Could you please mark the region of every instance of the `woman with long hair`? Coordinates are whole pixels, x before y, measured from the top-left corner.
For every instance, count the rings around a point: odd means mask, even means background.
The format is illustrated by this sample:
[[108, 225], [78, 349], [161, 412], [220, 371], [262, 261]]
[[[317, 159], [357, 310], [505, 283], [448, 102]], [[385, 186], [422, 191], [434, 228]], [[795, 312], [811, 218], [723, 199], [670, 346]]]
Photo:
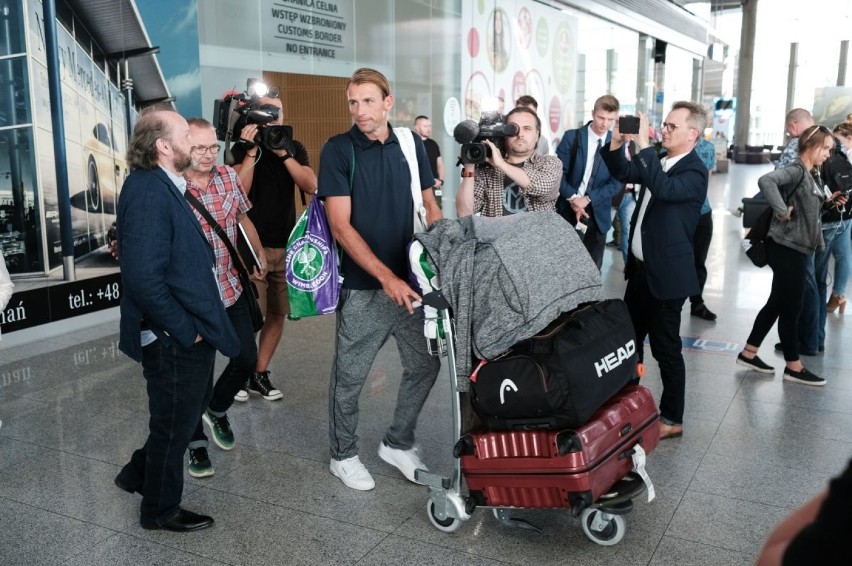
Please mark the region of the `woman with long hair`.
[[[776, 321], [786, 364], [783, 380], [817, 386], [825, 385], [825, 380], [806, 369], [799, 358], [797, 318], [801, 309], [806, 270], [810, 254], [824, 246], [820, 218], [827, 196], [821, 187], [818, 169], [829, 156], [835, 142], [831, 132], [823, 126], [811, 126], [801, 133], [799, 140], [799, 158], [790, 165], [763, 175], [758, 182], [759, 188], [766, 197], [773, 212], [766, 248], [768, 263], [774, 273], [769, 298], [756, 317], [751, 333], [744, 348], [737, 358], [737, 364], [762, 373], [774, 373], [774, 368], [762, 361], [757, 355], [760, 345]], [[846, 196], [838, 192], [829, 197], [830, 203], [846, 204]]]

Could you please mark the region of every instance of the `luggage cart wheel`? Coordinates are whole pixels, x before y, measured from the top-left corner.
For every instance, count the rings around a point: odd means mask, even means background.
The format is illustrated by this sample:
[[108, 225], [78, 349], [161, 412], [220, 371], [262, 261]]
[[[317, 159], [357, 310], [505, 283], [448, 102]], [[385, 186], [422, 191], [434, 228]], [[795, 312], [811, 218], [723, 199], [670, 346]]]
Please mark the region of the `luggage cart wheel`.
[[454, 532], [460, 528], [462, 521], [456, 518], [448, 517], [444, 519], [439, 519], [435, 514], [435, 506], [434, 501], [430, 498], [427, 503], [427, 514], [432, 525], [439, 530], [445, 532], [450, 533]]
[[626, 533], [626, 521], [623, 515], [613, 515], [605, 512], [599, 509], [592, 508], [588, 508], [582, 512], [581, 517], [583, 531], [590, 540], [600, 545], [611, 546], [616, 544], [622, 540]]

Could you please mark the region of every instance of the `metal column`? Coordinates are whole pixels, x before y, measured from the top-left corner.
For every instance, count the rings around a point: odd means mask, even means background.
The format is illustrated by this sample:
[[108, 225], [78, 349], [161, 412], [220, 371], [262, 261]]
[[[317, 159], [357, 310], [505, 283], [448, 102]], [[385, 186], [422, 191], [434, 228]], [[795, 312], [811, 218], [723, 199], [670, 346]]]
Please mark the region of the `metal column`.
[[758, 0], [743, 0], [743, 8], [739, 64], [737, 80], [737, 98], [735, 137], [735, 152], [740, 151], [745, 152], [745, 147], [748, 143], [750, 122], [750, 116], [754, 59], [754, 54]]
[[61, 250], [63, 260], [64, 280], [69, 281], [76, 280], [74, 256], [74, 244], [72, 224], [63, 113], [60, 68], [58, 48], [57, 19], [55, 0], [44, 0], [44, 17], [48, 83], [50, 101], [55, 165], [60, 228]]

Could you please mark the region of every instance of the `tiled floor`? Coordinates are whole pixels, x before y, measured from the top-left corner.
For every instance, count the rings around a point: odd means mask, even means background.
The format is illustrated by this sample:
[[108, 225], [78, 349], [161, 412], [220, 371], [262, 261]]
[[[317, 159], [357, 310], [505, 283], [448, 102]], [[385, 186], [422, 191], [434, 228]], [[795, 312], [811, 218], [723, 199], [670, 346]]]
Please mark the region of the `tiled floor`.
[[[840, 344], [850, 341], [843, 317], [830, 317], [826, 354], [805, 362], [830, 381], [824, 389], [785, 383], [780, 378], [742, 371], [733, 359], [768, 291], [770, 272], [752, 267], [739, 249], [742, 230], [726, 210], [756, 189], [756, 179], [768, 166], [732, 165], [729, 173], [711, 178], [715, 228], [705, 299], [720, 318], [715, 324], [684, 316], [682, 335], [705, 340], [685, 353], [688, 371], [686, 429], [683, 439], [663, 442], [647, 464], [659, 495], [654, 503], [637, 502], [625, 539], [615, 547], [599, 547], [588, 540], [568, 512], [528, 511], [517, 514], [545, 527], [543, 534], [500, 527], [489, 511], [481, 510], [455, 534], [440, 533], [427, 522], [425, 489], [409, 483], [377, 457], [375, 450], [392, 411], [400, 367], [394, 348], [386, 348], [376, 362], [362, 398], [361, 457], [376, 478], [377, 490], [366, 493], [349, 490], [328, 472], [326, 393], [333, 338], [333, 318], [287, 323], [283, 344], [273, 363], [273, 381], [285, 391], [284, 401], [267, 402], [255, 397], [230, 412], [239, 445], [231, 453], [210, 448], [216, 475], [203, 481], [188, 478], [184, 506], [214, 515], [215, 528], [191, 534], [143, 531], [138, 524], [139, 498], [114, 487], [113, 476], [146, 435], [146, 398], [140, 368], [117, 352], [115, 322], [0, 351], [0, 565], [207, 565], [356, 564], [364, 565], [477, 564], [745, 565], [752, 563], [762, 541], [773, 525], [842, 470], [852, 451], [852, 357]], [[418, 431], [424, 459], [433, 469], [449, 471], [452, 444], [445, 373], [422, 414]], [[608, 248], [605, 266], [607, 295], [622, 294], [621, 259]], [[770, 336], [760, 355], [777, 366], [783, 365]], [[660, 387], [656, 365], [651, 361], [645, 382], [659, 395]]]

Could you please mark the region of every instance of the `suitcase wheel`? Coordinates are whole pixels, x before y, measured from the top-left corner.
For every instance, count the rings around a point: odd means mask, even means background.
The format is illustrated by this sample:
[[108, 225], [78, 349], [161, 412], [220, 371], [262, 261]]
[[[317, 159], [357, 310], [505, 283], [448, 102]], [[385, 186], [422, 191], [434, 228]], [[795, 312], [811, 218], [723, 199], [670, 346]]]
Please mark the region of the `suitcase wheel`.
[[599, 509], [593, 508], [588, 508], [582, 512], [580, 519], [581, 519], [583, 531], [590, 540], [600, 545], [607, 546], [611, 546], [616, 544], [622, 540], [626, 533], [626, 521], [624, 516], [620, 515], [613, 515]]
[[449, 517], [449, 516], [444, 519], [438, 518], [435, 513], [435, 502], [430, 498], [427, 503], [427, 513], [430, 521], [434, 527], [441, 531], [449, 533], [454, 532], [460, 528], [462, 522], [460, 519]]

